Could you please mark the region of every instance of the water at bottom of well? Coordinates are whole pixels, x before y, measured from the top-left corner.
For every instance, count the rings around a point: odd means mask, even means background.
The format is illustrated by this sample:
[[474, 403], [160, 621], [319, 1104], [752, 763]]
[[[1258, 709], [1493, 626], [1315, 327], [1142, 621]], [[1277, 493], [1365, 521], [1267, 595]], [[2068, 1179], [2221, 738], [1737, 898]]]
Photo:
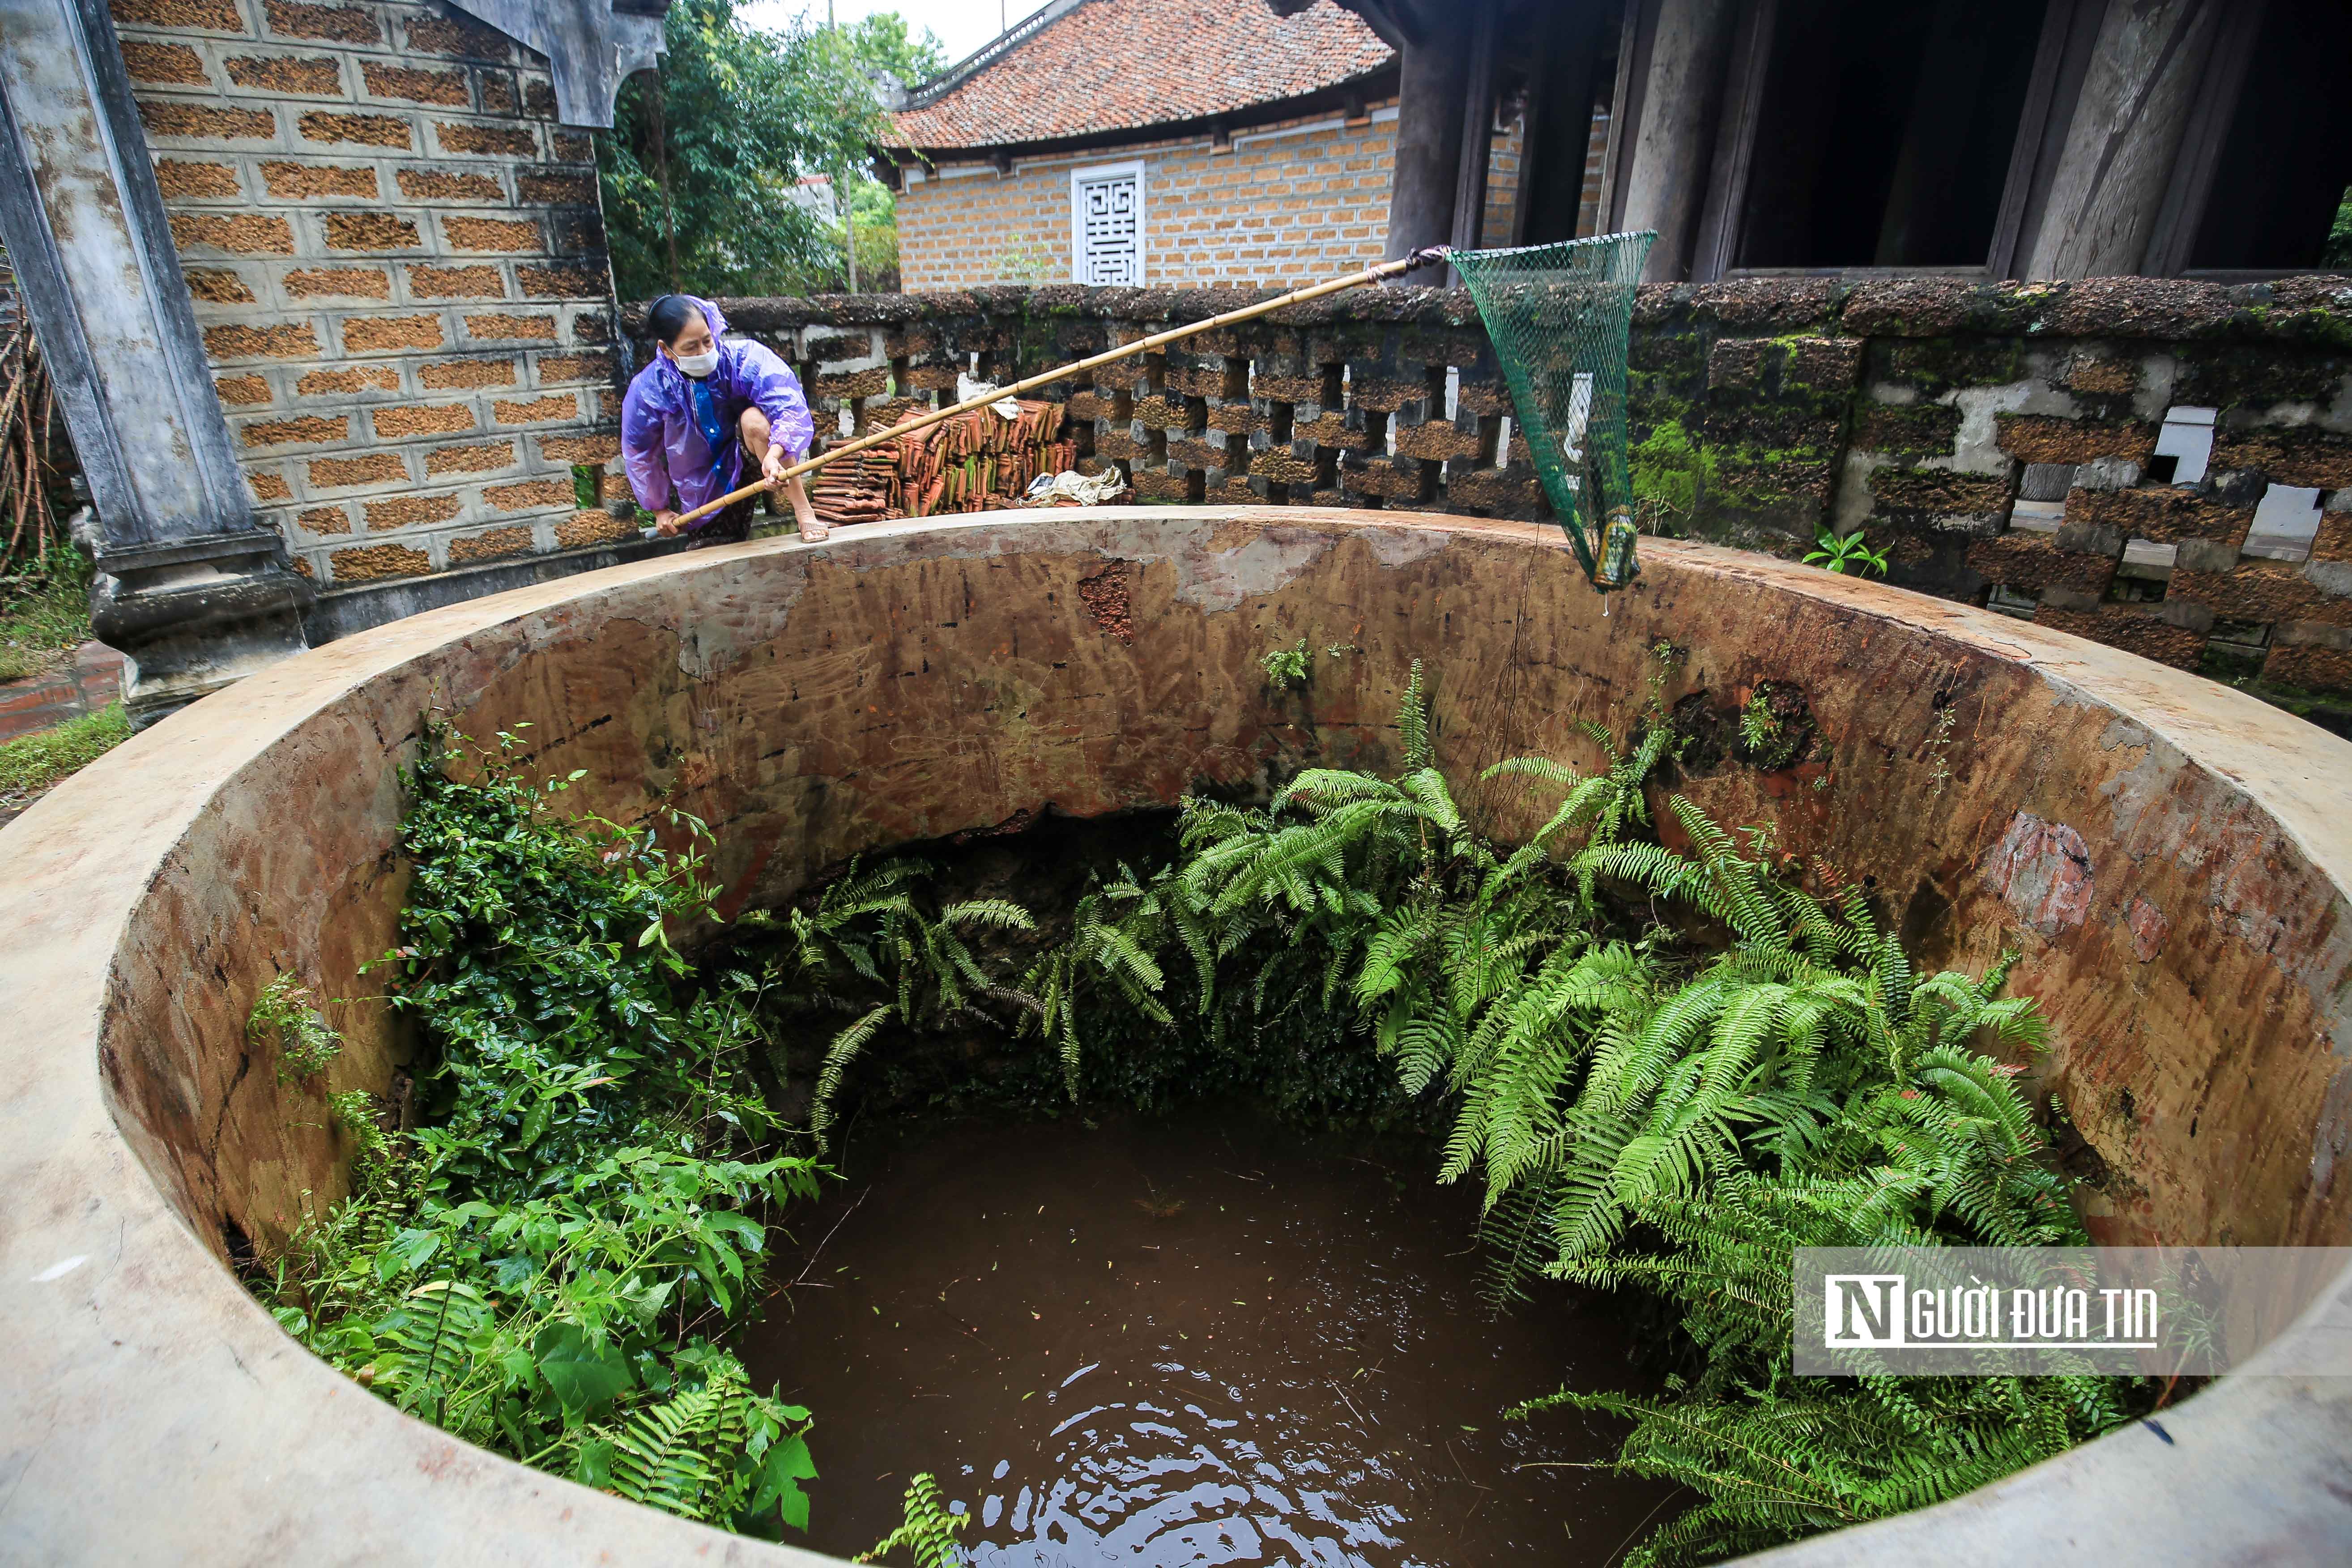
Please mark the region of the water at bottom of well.
[[1650, 1389], [1627, 1360], [1628, 1334], [1610, 1300], [1549, 1288], [1497, 1319], [1479, 1299], [1475, 1183], [1434, 1186], [1434, 1152], [1326, 1153], [1282, 1132], [1207, 1120], [958, 1128], [844, 1151], [845, 1179], [816, 1208], [794, 1214], [776, 1297], [743, 1347], [753, 1377], [815, 1412], [814, 1512], [806, 1544], [845, 1556], [866, 1548], [896, 1524], [908, 1475], [928, 1470], [969, 1524], [961, 1538], [981, 1568], [1171, 1568], [1232, 1563], [1453, 1568], [1511, 1562], [1604, 1563], [1643, 1530], [1670, 1489], [1579, 1467], [1615, 1452], [1615, 1424], [1562, 1410], [1506, 1423], [1507, 1406], [1560, 1387]]

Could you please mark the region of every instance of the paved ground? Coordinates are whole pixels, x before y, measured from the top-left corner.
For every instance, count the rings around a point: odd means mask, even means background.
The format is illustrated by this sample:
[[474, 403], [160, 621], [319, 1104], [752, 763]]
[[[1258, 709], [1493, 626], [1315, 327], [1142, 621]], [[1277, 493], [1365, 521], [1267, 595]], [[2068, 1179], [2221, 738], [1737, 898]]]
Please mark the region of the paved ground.
[[96, 641], [83, 643], [68, 660], [47, 673], [0, 685], [0, 743], [46, 729], [84, 714], [100, 710], [121, 699], [125, 662], [123, 655]]

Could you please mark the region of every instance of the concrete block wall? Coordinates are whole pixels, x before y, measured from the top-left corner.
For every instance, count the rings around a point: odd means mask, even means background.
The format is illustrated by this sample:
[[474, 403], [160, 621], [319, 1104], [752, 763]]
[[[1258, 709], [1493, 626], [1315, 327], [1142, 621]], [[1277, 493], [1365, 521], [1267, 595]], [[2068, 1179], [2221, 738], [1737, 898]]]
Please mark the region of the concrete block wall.
[[908, 290], [961, 288], [993, 282], [1066, 282], [1071, 278], [1070, 172], [1076, 168], [1136, 161], [1144, 163], [1146, 283], [1156, 286], [1298, 286], [1380, 259], [1385, 238], [1394, 130], [1394, 106], [1375, 104], [1354, 121], [1335, 112], [1236, 131], [1229, 148], [1218, 150], [1205, 135], [1014, 162], [1009, 174], [980, 159], [909, 171], [898, 206], [901, 279]]
[[[2352, 731], [2352, 278], [2308, 278], [2244, 285], [2130, 279], [2026, 286], [1950, 279], [1769, 279], [1642, 289], [1630, 355], [1635, 490], [1648, 528], [1790, 556], [1811, 550], [1822, 528], [1863, 531], [1902, 587], [1994, 607], [2239, 684], [2332, 726]], [[1067, 398], [1088, 469], [1118, 464], [1142, 500], [1378, 505], [1537, 520], [1549, 516], [1483, 327], [1462, 291], [1389, 288], [1345, 294], [1195, 340], [1048, 394]], [[1111, 289], [995, 286], [917, 295], [728, 301], [730, 318], [798, 363], [824, 428], [865, 428], [950, 392], [959, 368], [1005, 380], [1263, 297], [1242, 290]]]
[[575, 501], [574, 465], [607, 469], [617, 455], [613, 299], [589, 132], [558, 126], [544, 59], [446, 6], [383, 0], [110, 0], [122, 47], [209, 357], [259, 514], [282, 531], [298, 568], [326, 587], [416, 576], [499, 560], [589, 548], [635, 533], [632, 524]]

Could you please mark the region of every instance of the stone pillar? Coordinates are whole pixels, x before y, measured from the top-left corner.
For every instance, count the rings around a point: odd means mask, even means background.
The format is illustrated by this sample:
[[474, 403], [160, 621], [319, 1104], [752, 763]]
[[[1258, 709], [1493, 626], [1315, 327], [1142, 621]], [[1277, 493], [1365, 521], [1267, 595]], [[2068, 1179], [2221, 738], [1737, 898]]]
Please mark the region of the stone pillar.
[[2116, 0], [2107, 6], [2045, 201], [2021, 237], [2022, 277], [2061, 279], [2140, 272], [2225, 8], [2221, 0]]
[[90, 489], [100, 533], [92, 619], [100, 637], [131, 658], [131, 718], [140, 726], [257, 668], [307, 647], [300, 615], [313, 597], [309, 584], [287, 569], [278, 535], [257, 525], [209, 372], [105, 0], [0, 0], [0, 227]]
[[1426, 43], [1407, 42], [1402, 52], [1399, 109], [1385, 257], [1393, 260], [1426, 247], [1448, 243], [1452, 239], [1471, 53], [1471, 26], [1457, 26], [1428, 28]]
[[1681, 281], [1688, 276], [1694, 243], [1709, 183], [1709, 168], [1728, 54], [1736, 30], [1738, 7], [1731, 0], [1661, 0], [1643, 90], [1628, 167], [1621, 226], [1622, 231], [1655, 230], [1659, 237], [1649, 257], [1646, 280]]
[[666, 48], [663, 20], [669, 0], [447, 0], [454, 8], [471, 15], [547, 58], [561, 124], [611, 129], [618, 89], [630, 74], [653, 68]]

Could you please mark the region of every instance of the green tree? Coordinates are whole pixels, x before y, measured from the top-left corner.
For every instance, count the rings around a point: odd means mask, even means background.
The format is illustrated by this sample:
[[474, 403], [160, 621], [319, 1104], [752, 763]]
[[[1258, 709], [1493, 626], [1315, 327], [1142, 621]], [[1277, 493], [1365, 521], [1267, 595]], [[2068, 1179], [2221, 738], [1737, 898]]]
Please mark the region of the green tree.
[[888, 127], [869, 71], [869, 58], [915, 68], [925, 57], [898, 17], [872, 18], [858, 29], [762, 31], [741, 21], [733, 0], [679, 0], [666, 16], [667, 50], [657, 71], [633, 77], [619, 95], [613, 131], [600, 139], [600, 170], [616, 283], [625, 298], [639, 299], [677, 288], [716, 295], [779, 292], [841, 270], [839, 228], [793, 199], [802, 176], [839, 173], [862, 163]]
[[937, 37], [927, 29], [916, 37], [904, 17], [894, 12], [872, 13], [854, 26], [835, 30], [863, 68], [887, 71], [902, 85], [910, 88], [940, 73], [946, 62], [943, 48]]
[[[854, 285], [864, 291], [896, 291], [899, 286], [895, 193], [869, 174], [861, 160], [835, 172], [845, 220], [838, 235], [839, 254], [856, 253], [855, 272], [831, 275], [810, 287], [828, 289]], [[904, 17], [895, 13], [875, 13], [852, 26], [833, 29], [824, 36], [849, 57], [847, 67], [877, 82], [884, 77], [908, 88], [937, 75], [946, 63], [940, 41], [927, 30], [913, 36]]]

